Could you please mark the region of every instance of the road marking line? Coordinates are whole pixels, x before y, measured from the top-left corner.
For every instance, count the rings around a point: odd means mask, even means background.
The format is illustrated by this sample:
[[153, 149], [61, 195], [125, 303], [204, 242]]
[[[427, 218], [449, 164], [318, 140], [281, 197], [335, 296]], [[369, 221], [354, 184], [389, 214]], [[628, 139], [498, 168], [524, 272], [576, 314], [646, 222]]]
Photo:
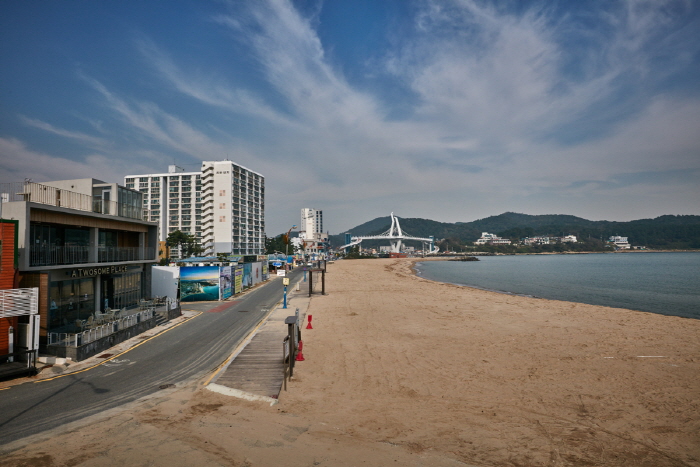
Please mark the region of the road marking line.
[[186, 323], [195, 318], [203, 314], [203, 312], [198, 312], [198, 314], [187, 319], [148, 338], [142, 341], [126, 350], [90, 367], [60, 375], [50, 378], [35, 381], [32, 383], [40, 383], [54, 380], [59, 378], [73, 375], [93, 369], [121, 356], [143, 344], [181, 325]]

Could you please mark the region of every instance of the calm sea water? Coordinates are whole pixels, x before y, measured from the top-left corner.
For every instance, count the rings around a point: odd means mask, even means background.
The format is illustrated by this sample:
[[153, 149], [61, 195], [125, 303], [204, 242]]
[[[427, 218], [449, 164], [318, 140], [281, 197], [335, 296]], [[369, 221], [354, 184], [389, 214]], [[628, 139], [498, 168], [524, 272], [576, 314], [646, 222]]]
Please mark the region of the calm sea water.
[[700, 253], [626, 253], [620, 254], [523, 255], [479, 257], [479, 262], [432, 261], [417, 263], [418, 274], [427, 279], [507, 293], [645, 311], [662, 314], [700, 319]]

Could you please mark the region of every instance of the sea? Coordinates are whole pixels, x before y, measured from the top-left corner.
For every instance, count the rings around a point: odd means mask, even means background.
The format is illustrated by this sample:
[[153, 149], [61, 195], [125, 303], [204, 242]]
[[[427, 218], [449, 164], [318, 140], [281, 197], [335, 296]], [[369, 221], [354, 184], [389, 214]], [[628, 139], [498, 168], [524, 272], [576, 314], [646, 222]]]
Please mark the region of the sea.
[[425, 279], [511, 294], [621, 308], [689, 318], [700, 319], [700, 252], [636, 252], [626, 253], [479, 256], [479, 261], [425, 261], [416, 264], [417, 274]]

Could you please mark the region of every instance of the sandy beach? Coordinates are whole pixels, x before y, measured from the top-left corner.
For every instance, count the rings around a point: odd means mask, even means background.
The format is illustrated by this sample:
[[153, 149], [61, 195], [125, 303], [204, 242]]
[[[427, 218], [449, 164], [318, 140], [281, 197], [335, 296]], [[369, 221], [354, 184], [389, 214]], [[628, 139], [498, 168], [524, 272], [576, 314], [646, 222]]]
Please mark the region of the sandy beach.
[[294, 379], [275, 405], [241, 400], [207, 391], [203, 383], [163, 392], [144, 401], [33, 438], [30, 444], [2, 456], [2, 466], [303, 466], [650, 466], [700, 466], [700, 321], [620, 309], [515, 296], [428, 281], [414, 275], [409, 259], [342, 260], [328, 266], [325, 296], [313, 295], [309, 309], [315, 329], [303, 331], [305, 361], [297, 365]]

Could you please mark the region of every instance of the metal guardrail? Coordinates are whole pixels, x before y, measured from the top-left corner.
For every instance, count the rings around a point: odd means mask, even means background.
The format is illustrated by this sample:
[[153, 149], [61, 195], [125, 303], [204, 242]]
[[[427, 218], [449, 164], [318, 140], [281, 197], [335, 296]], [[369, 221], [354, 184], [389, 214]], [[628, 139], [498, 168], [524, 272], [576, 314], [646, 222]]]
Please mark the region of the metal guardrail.
[[123, 317], [102, 325], [95, 326], [85, 331], [77, 333], [48, 333], [48, 345], [62, 346], [67, 347], [78, 347], [108, 336], [121, 330], [126, 329], [146, 320], [153, 318], [155, 314], [155, 308], [151, 307], [143, 311]]
[[[89, 253], [91, 247], [85, 246], [64, 246], [47, 245], [43, 246], [30, 246], [29, 253], [30, 266], [44, 266], [59, 265], [82, 264], [90, 262]], [[97, 254], [97, 262], [112, 262], [146, 260], [156, 260], [156, 249], [152, 247], [98, 247]]]
[[134, 219], [149, 220], [148, 210], [138, 207], [114, 201], [106, 201], [88, 195], [33, 182], [12, 182], [0, 184], [0, 194], [3, 202], [28, 201], [35, 203], [85, 211], [93, 212]]

